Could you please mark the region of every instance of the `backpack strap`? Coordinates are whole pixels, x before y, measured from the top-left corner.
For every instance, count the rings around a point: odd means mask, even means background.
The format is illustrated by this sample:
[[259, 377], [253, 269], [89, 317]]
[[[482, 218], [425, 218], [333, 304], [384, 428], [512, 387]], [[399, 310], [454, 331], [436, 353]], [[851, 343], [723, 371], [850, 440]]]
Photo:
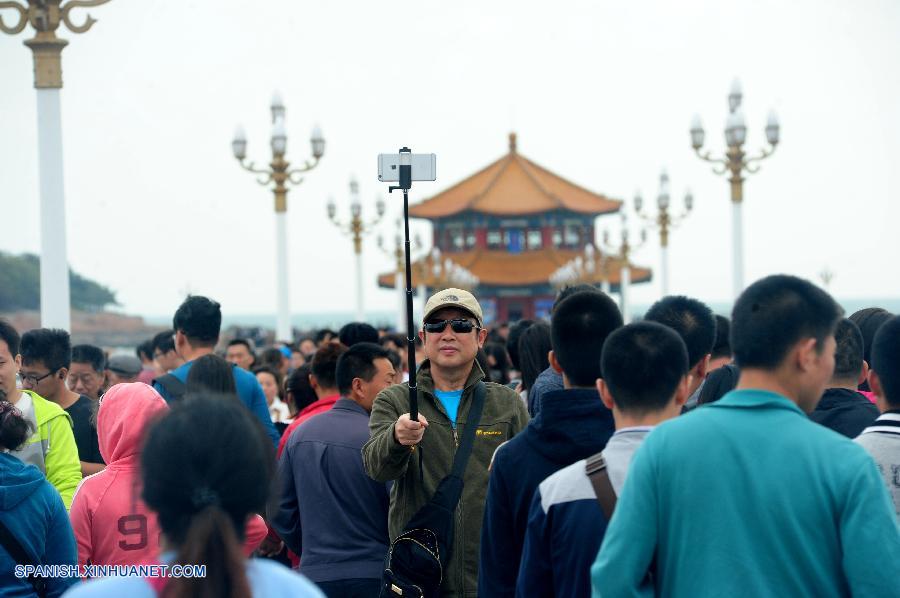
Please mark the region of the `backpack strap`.
[[[18, 565], [29, 565], [33, 566], [37, 565], [36, 561], [30, 557], [21, 544], [7, 527], [0, 520], [0, 543], [14, 560]], [[47, 594], [46, 578], [31, 575], [26, 579], [31, 585], [36, 593], [40, 598], [44, 598]]]
[[616, 505], [617, 499], [616, 494], [609, 477], [605, 460], [602, 453], [598, 453], [586, 459], [585, 470], [585, 474], [589, 477], [598, 501], [608, 521], [611, 520]]
[[154, 383], [157, 383], [162, 386], [168, 396], [167, 402], [173, 402], [180, 401], [183, 397], [186, 391], [186, 384], [175, 376], [169, 373], [154, 379]]
[[485, 401], [486, 389], [485, 384], [479, 381], [476, 385], [473, 401], [467, 417], [465, 430], [460, 444], [455, 454], [451, 472], [452, 475], [462, 479], [470, 456], [473, 448], [475, 433], [481, 418]]

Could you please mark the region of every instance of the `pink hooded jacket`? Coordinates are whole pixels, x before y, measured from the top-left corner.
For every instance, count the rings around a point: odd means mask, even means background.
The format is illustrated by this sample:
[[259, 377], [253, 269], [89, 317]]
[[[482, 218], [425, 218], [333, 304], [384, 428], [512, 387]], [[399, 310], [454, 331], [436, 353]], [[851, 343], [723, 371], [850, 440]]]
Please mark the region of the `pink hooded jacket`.
[[[108, 466], [103, 471], [85, 478], [76, 491], [70, 512], [70, 516], [77, 544], [79, 564], [117, 565], [122, 564], [151, 564], [159, 561], [161, 532], [156, 514], [148, 508], [140, 497], [140, 454], [144, 433], [153, 422], [168, 411], [168, 405], [153, 388], [143, 383], [117, 384], [103, 395], [97, 417], [97, 427], [100, 452]], [[247, 524], [244, 551], [248, 556], [266, 536], [267, 528], [261, 517], [254, 516]]]

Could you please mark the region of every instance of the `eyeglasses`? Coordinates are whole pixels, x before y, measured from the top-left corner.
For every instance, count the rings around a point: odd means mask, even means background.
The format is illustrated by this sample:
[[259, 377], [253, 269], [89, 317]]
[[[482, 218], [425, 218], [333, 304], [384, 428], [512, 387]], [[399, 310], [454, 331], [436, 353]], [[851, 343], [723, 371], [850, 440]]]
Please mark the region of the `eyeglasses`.
[[453, 319], [451, 320], [446, 320], [430, 322], [426, 322], [423, 327], [425, 332], [432, 333], [438, 333], [443, 332], [448, 324], [450, 325], [453, 332], [463, 334], [472, 332], [473, 329], [481, 329], [469, 320], [463, 319]]
[[47, 378], [56, 373], [55, 371], [51, 371], [46, 374], [41, 376], [38, 376], [34, 374], [27, 374], [20, 372], [20, 377], [23, 384], [27, 384], [32, 387], [36, 386], [40, 381]]

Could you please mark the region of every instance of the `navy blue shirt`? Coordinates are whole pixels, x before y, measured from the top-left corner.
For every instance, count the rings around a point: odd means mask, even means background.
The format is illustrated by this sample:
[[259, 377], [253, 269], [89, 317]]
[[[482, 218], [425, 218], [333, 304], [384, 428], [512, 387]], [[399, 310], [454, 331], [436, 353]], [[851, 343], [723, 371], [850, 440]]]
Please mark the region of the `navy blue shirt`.
[[380, 579], [389, 546], [388, 520], [389, 498], [388, 484], [373, 481], [364, 470], [361, 449], [370, 437], [368, 412], [349, 398], [340, 398], [330, 410], [310, 418], [293, 431], [279, 460], [277, 502], [268, 512], [270, 524], [291, 550], [300, 556], [300, 572], [315, 582], [355, 579]]
[[612, 413], [603, 404], [595, 389], [570, 389], [547, 392], [541, 399], [541, 408], [522, 433], [500, 446], [495, 454], [491, 469], [481, 537], [478, 595], [494, 597], [514, 596], [518, 571], [532, 499], [536, 489], [543, 480], [563, 467], [601, 451], [615, 430]]
[[[265, 397], [261, 387], [254, 375], [240, 368], [232, 366], [238, 397], [245, 406], [257, 417], [276, 447], [280, 441], [280, 436], [272, 423]], [[185, 384], [193, 362], [190, 361], [169, 373]], [[158, 382], [154, 382], [153, 387], [168, 404], [173, 399], [164, 388]]]

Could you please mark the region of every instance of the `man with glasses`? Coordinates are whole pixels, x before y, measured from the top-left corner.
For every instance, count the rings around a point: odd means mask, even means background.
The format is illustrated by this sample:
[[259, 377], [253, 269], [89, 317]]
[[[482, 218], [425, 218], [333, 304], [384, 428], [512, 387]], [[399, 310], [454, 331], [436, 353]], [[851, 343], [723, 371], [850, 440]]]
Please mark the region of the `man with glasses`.
[[[487, 334], [483, 327], [483, 312], [475, 297], [467, 291], [450, 288], [437, 293], [426, 302], [423, 328], [419, 333], [426, 358], [417, 374], [419, 421], [411, 421], [409, 413], [409, 389], [407, 385], [395, 385], [381, 392], [374, 403], [370, 419], [371, 438], [363, 448], [363, 459], [368, 475], [379, 482], [395, 481], [390, 492], [389, 533], [393, 541], [413, 515], [430, 499], [442, 478], [449, 474], [461, 434], [457, 429], [458, 423], [465, 427], [477, 383], [486, 377], [476, 362], [477, 351], [484, 344]], [[454, 548], [441, 584], [442, 596], [474, 596], [477, 590], [479, 544], [484, 505], [488, 482], [488, 469], [495, 450], [525, 427], [529, 419], [524, 404], [514, 391], [502, 385], [486, 382], [486, 393], [482, 416], [477, 427], [472, 453], [465, 472], [463, 496], [457, 508]]]
[[106, 356], [101, 348], [87, 344], [72, 346], [71, 357], [71, 362], [68, 368], [67, 384], [69, 389], [78, 394], [83, 395], [92, 400], [97, 401], [106, 388], [106, 378], [105, 374], [106, 364]]
[[29, 331], [22, 335], [20, 346], [22, 365], [19, 372], [23, 387], [56, 404], [68, 413], [72, 421], [74, 436], [78, 451], [82, 476], [89, 476], [106, 468], [100, 452], [96, 427], [92, 422], [94, 402], [87, 396], [70, 390], [66, 384], [72, 357], [72, 351], [69, 333], [64, 330], [43, 328]]
[[[60, 494], [65, 505], [69, 510], [76, 487], [82, 478], [78, 453], [73, 435], [70, 417], [62, 408], [28, 389], [18, 389], [16, 385], [16, 375], [21, 365], [19, 333], [7, 322], [0, 318], [0, 401], [7, 401], [16, 406], [31, 426], [31, 435], [22, 447], [10, 453], [25, 463], [35, 465]], [[38, 376], [26, 373], [27, 380], [26, 385], [39, 384]]]

